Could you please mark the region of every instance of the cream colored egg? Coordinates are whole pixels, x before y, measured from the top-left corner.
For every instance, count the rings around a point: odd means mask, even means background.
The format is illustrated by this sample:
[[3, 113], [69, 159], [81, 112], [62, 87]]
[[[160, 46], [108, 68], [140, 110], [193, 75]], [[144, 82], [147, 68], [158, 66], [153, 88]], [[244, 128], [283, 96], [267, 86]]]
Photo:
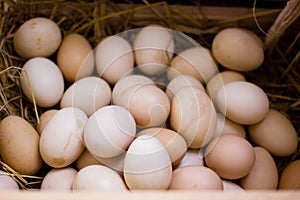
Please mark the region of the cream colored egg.
[[187, 87], [179, 91], [174, 97], [172, 101], [172, 105], [170, 117], [170, 121], [171, 127], [183, 137], [190, 148], [199, 148], [209, 143], [210, 140], [214, 137], [216, 129], [216, 112], [214, 106], [211, 101], [207, 94], [203, 90], [196, 88], [191, 88]]
[[238, 72], [227, 70], [213, 76], [208, 82], [206, 87], [206, 91], [214, 103], [216, 100], [216, 96], [219, 89], [224, 87], [225, 84], [235, 81], [246, 81], [244, 75]]
[[185, 154], [180, 163], [176, 166], [175, 165], [175, 169], [178, 168], [188, 166], [204, 166], [204, 159], [203, 150], [195, 149], [188, 149]]
[[124, 175], [125, 181], [127, 185], [130, 190], [137, 190], [141, 189], [156, 190], [156, 189], [165, 190], [167, 189], [171, 181], [172, 175], [172, 166], [170, 158], [164, 146], [154, 136], [143, 135], [136, 138], [130, 145], [124, 160]]
[[282, 172], [280, 176], [279, 185], [278, 189], [279, 188], [281, 190], [295, 190], [299, 191], [300, 189], [300, 172], [299, 174], [300, 168], [300, 160], [298, 159], [299, 160], [295, 160], [287, 165]]
[[85, 149], [77, 160], [76, 159], [75, 165], [77, 170], [79, 170], [87, 166], [92, 165], [101, 165], [102, 163], [92, 155], [90, 153], [87, 149]]
[[60, 102], [60, 108], [69, 107], [75, 107], [81, 109], [88, 116], [92, 115], [98, 109], [107, 105], [111, 102], [111, 91], [110, 87], [106, 81], [98, 77], [89, 76], [91, 77], [86, 77], [74, 82], [64, 93]]
[[90, 190], [99, 191], [126, 191], [127, 189], [125, 184], [123, 180], [119, 174], [113, 170], [105, 166], [101, 165], [91, 165], [83, 168], [77, 173], [73, 182], [72, 189], [75, 190], [87, 190], [92, 191]]
[[212, 51], [215, 58], [220, 64], [229, 69], [239, 71], [250, 71], [255, 69], [259, 67], [263, 63], [264, 59], [264, 53], [261, 39], [259, 38], [253, 33], [247, 30], [240, 28], [227, 28], [222, 30], [217, 34], [213, 40], [212, 45]]
[[216, 99], [216, 105], [225, 116], [229, 119], [239, 124], [246, 125], [254, 124], [264, 119], [268, 112], [269, 108], [269, 101], [267, 96], [261, 88], [254, 84], [249, 82], [241, 81], [235, 81], [225, 85], [224, 88], [220, 89], [217, 94]]
[[48, 110], [43, 113], [42, 114], [39, 118], [39, 123], [37, 125], [37, 132], [41, 135], [42, 132], [44, 128], [48, 122], [52, 117], [58, 110], [56, 109], [51, 109], [49, 110]]
[[72, 184], [76, 174], [77, 174], [77, 170], [71, 167], [64, 167], [66, 168], [53, 169], [48, 172], [44, 178], [41, 185], [41, 190], [47, 190], [66, 191], [70, 191], [72, 188]]
[[159, 25], [149, 25], [141, 29], [137, 34], [134, 40], [133, 45], [135, 60], [141, 71], [149, 75], [154, 75], [158, 73], [163, 70], [167, 66], [168, 66], [173, 56], [174, 48], [174, 43], [173, 38], [169, 30]]
[[175, 56], [171, 62], [171, 64], [172, 70], [168, 71], [168, 76], [170, 80], [179, 74], [195, 76], [201, 83], [205, 83], [206, 82], [214, 75], [218, 72], [218, 68], [213, 58], [209, 49], [201, 47], [194, 47], [180, 52], [176, 57]]
[[0, 124], [0, 135], [1, 133], [0, 142], [0, 153], [2, 161], [18, 172], [22, 174], [28, 175], [32, 175], [36, 173], [42, 168], [43, 162], [40, 155], [39, 148], [39, 140], [40, 138], [37, 132], [32, 126], [31, 124], [24, 119], [18, 116], [11, 116], [13, 115], [5, 117]]
[[120, 106], [115, 105], [111, 105], [100, 108], [96, 111], [88, 120], [84, 130], [84, 139], [85, 145], [91, 154], [100, 157], [108, 158], [117, 156], [123, 153], [128, 147], [133, 140], [135, 136], [136, 132], [136, 124], [134, 119], [130, 112], [126, 109]]
[[19, 55], [25, 58], [40, 57], [47, 57], [53, 54], [58, 48], [61, 42], [62, 38], [60, 29], [56, 23], [50, 19], [41, 17], [35, 17], [37, 18], [32, 18], [28, 20], [20, 26], [14, 35], [13, 42], [14, 48]]
[[64, 90], [64, 80], [62, 74], [60, 70], [54, 62], [49, 59], [41, 57], [30, 58], [24, 65], [21, 74], [21, 86], [24, 93], [27, 98], [32, 102], [34, 97], [36, 104], [42, 107], [50, 107], [56, 105], [60, 100], [63, 94]]
[[96, 64], [96, 68], [98, 73], [100, 77], [107, 81], [109, 84], [113, 85], [123, 76], [132, 70], [134, 66], [134, 57], [132, 48], [129, 42], [124, 38], [115, 34], [114, 36], [110, 36], [104, 39], [101, 43], [97, 45], [95, 54]]
[[274, 109], [270, 109], [265, 118], [261, 121], [254, 125], [248, 126], [248, 131], [250, 137], [254, 143], [263, 147], [269, 151], [273, 155], [282, 157], [291, 155], [297, 151], [298, 143], [298, 138], [297, 133], [293, 125], [287, 117], [280, 112]]
[[57, 64], [61, 70], [66, 81], [73, 82], [84, 77], [91, 75], [94, 69], [94, 62], [95, 64], [94, 55], [90, 44], [85, 37], [79, 34], [75, 33], [71, 33], [63, 38], [62, 42], [57, 54]]
[[278, 181], [278, 173], [276, 164], [273, 158], [269, 152], [265, 149], [261, 147], [257, 146], [258, 147], [254, 147], [255, 157], [255, 161], [254, 165], [248, 174], [240, 180], [239, 180], [241, 187], [245, 189], [246, 190], [275, 190], [277, 189]]
[[166, 90], [166, 93], [170, 101], [171, 101], [174, 96], [177, 92], [183, 88], [188, 87], [193, 87], [198, 88], [204, 90], [204, 88], [202, 84], [201, 84], [199, 80], [192, 76], [188, 75], [179, 75], [175, 77], [168, 83]]
[[19, 190], [19, 187], [17, 182], [7, 173], [1, 170], [0, 171], [0, 191], [14, 191]]
[[212, 170], [204, 166], [186, 166], [184, 167], [178, 168], [173, 171], [172, 179], [171, 183], [169, 187], [169, 190], [219, 190], [223, 191], [223, 184], [221, 179], [218, 174], [217, 174]]
[[244, 138], [246, 138], [246, 132], [244, 126], [243, 126], [232, 121], [226, 118], [223, 114], [219, 113], [217, 113], [217, 126], [216, 133], [217, 135], [226, 134], [232, 134], [240, 136]]
[[246, 191], [243, 188], [234, 182], [227, 180], [222, 179], [223, 187], [224, 192], [237, 192]]
[[50, 166], [56, 168], [62, 168], [67, 166], [76, 161], [84, 149], [83, 138], [83, 131], [86, 123], [88, 119], [84, 112], [77, 108], [72, 107], [68, 107], [57, 111], [45, 127], [41, 135], [39, 145], [41, 155], [44, 161]]
[[211, 142], [207, 147], [205, 151], [205, 155], [204, 159], [205, 159], [206, 166], [213, 170], [222, 178], [232, 180], [241, 178], [247, 175], [251, 170], [254, 165], [255, 161], [255, 153], [253, 148], [249, 142], [245, 139], [239, 136], [227, 134], [228, 135], [222, 135]]
[[174, 166], [180, 163], [180, 162], [184, 156], [187, 150], [187, 145], [185, 141], [181, 135], [174, 131], [170, 129], [164, 128], [148, 128], [141, 131], [137, 134], [137, 136], [144, 135], [150, 135], [155, 137], [163, 144], [167, 151], [170, 157], [173, 166]]

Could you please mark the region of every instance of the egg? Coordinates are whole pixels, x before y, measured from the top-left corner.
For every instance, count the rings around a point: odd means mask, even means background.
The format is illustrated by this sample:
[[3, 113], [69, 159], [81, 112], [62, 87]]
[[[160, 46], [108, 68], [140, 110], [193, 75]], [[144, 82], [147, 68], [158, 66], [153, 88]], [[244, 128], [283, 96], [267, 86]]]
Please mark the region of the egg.
[[173, 69], [168, 71], [168, 78], [171, 79], [178, 75], [179, 74], [185, 75], [189, 75], [193, 76], [198, 79], [201, 83], [205, 83], [206, 82], [214, 75], [218, 72], [218, 68], [213, 58], [209, 49], [202, 47], [192, 47], [181, 52], [175, 57], [173, 58], [171, 62], [171, 68]]
[[83, 138], [83, 131], [86, 123], [88, 119], [84, 112], [77, 108], [73, 107], [69, 107], [58, 110], [45, 126], [40, 138], [39, 145], [41, 155], [44, 161], [50, 166], [56, 168], [62, 168], [67, 166], [76, 161], [84, 149]]
[[208, 167], [216, 172], [221, 178], [230, 180], [237, 179], [241, 178], [247, 175], [251, 170], [254, 165], [255, 161], [255, 152], [253, 148], [249, 142], [245, 139], [239, 136], [235, 135], [231, 135], [222, 135], [211, 142], [208, 146], [205, 151], [205, 163]]
[[129, 73], [133, 69], [134, 65], [134, 57], [132, 48], [129, 42], [124, 38], [119, 35], [114, 35], [106, 38], [98, 44], [95, 50], [96, 69], [100, 77], [107, 81], [109, 84], [113, 85], [123, 76]]
[[239, 124], [245, 125], [249, 125], [257, 123], [265, 118], [268, 112], [269, 108], [269, 101], [267, 96], [261, 88], [254, 84], [249, 82], [243, 81], [233, 81], [235, 82], [228, 83], [222, 88], [218, 90], [216, 98], [216, 102], [215, 104], [226, 117], [231, 120]]
[[0, 126], [0, 135], [1, 133], [0, 142], [0, 153], [2, 161], [7, 164], [16, 171], [22, 174], [32, 175], [38, 172], [41, 168], [43, 164], [43, 161], [40, 155], [39, 148], [39, 135], [30, 123], [21, 117], [17, 116], [10, 115], [2, 119]]
[[149, 25], [139, 30], [139, 31], [134, 39], [133, 44], [134, 53], [136, 64], [140, 69], [143, 72], [148, 75], [154, 75], [158, 73], [163, 70], [167, 66], [168, 66], [173, 56], [174, 48], [174, 43], [173, 39], [172, 34], [169, 30], [157, 24], [152, 24], [154, 25]]
[[73, 191], [81, 190], [96, 191], [126, 191], [127, 189], [125, 184], [123, 180], [118, 173], [111, 169], [105, 166], [101, 165], [91, 165], [83, 168], [77, 173], [73, 182], [72, 187]]
[[181, 90], [173, 97], [171, 110], [170, 117], [170, 124], [173, 130], [179, 133], [185, 140], [189, 148], [199, 148], [204, 146], [214, 137], [216, 129], [216, 113], [215, 108], [213, 104], [207, 94], [203, 90], [196, 88], [192, 88], [188, 87]]
[[294, 161], [288, 164], [282, 172], [280, 176], [279, 185], [278, 189], [281, 190], [300, 190], [300, 173], [299, 175], [300, 167], [300, 160], [294, 160]]
[[215, 75], [210, 79], [209, 80], [206, 87], [206, 91], [214, 103], [216, 100], [216, 95], [220, 88], [224, 87], [225, 84], [235, 81], [246, 81], [244, 75], [241, 73], [233, 71], [227, 70], [224, 71], [219, 73]]
[[229, 69], [244, 72], [253, 70], [259, 67], [263, 63], [264, 59], [264, 54], [263, 47], [261, 39], [252, 32], [248, 30], [240, 28], [236, 28], [232, 27], [233, 28], [226, 28], [217, 33], [213, 40], [212, 45], [212, 52], [215, 58], [220, 64]]
[[253, 148], [255, 153], [255, 161], [254, 165], [249, 173], [239, 181], [241, 186], [246, 190], [275, 190], [277, 189], [278, 181], [278, 173], [276, 164], [273, 158], [269, 152], [265, 149], [261, 147], [258, 146]]
[[62, 38], [60, 28], [55, 22], [50, 19], [42, 17], [36, 17], [28, 20], [20, 26], [14, 35], [13, 42], [14, 48], [17, 53], [24, 58], [41, 57], [48, 57], [52, 55], [58, 48], [61, 43]]
[[60, 100], [63, 94], [64, 90], [64, 80], [62, 74], [60, 70], [54, 62], [47, 58], [39, 57], [29, 59], [24, 65], [21, 74], [21, 86], [22, 90], [27, 98], [32, 102], [34, 101], [33, 98], [35, 99], [37, 105], [43, 107], [50, 107], [56, 105]]
[[56, 109], [51, 109], [49, 110], [48, 110], [43, 113], [42, 114], [39, 118], [39, 123], [37, 125], [37, 131], [40, 135], [41, 134], [44, 128], [48, 122], [52, 117], [58, 110]]
[[76, 81], [65, 91], [61, 99], [60, 104], [60, 108], [71, 107], [75, 107], [81, 109], [88, 116], [92, 115], [98, 109], [107, 105], [111, 102], [111, 90], [109, 84], [104, 80], [98, 77], [89, 76], [91, 77], [86, 77]]
[[200, 166], [204, 166], [204, 161], [203, 150], [195, 149], [188, 149], [185, 154], [184, 156], [178, 165], [173, 168], [176, 169], [181, 167], [190, 166], [195, 166], [193, 165]]
[[187, 151], [187, 145], [183, 137], [176, 132], [170, 129], [164, 128], [148, 128], [141, 131], [137, 134], [137, 136], [144, 135], [150, 135], [155, 137], [163, 144], [167, 151], [170, 157], [173, 166], [177, 165], [181, 161], [184, 156], [186, 151]]
[[61, 70], [65, 80], [69, 82], [73, 82], [84, 77], [91, 75], [94, 69], [95, 60], [91, 45], [85, 37], [76, 33], [72, 33], [67, 35], [63, 38], [62, 42], [58, 50], [56, 60], [58, 65]]
[[66, 168], [53, 169], [48, 172], [45, 176], [42, 182], [41, 186], [41, 190], [47, 190], [66, 191], [70, 191], [72, 188], [72, 184], [76, 174], [77, 174], [77, 170], [71, 167], [64, 167]]
[[0, 171], [0, 191], [14, 191], [19, 190], [19, 187], [17, 182], [9, 175], [5, 172], [1, 170]]
[[219, 190], [223, 191], [223, 184], [221, 178], [212, 170], [204, 166], [186, 166], [184, 167], [178, 168], [173, 171], [172, 179], [171, 183], [169, 187], [169, 190]]
[[298, 138], [297, 133], [293, 125], [288, 118], [278, 111], [274, 109], [270, 109], [266, 116], [263, 120], [256, 124], [249, 126], [248, 127], [249, 136], [254, 143], [263, 147], [269, 151], [272, 155], [284, 157], [291, 155], [297, 151], [298, 143]]
[[90, 153], [87, 149], [85, 149], [80, 156], [75, 162], [76, 169], [79, 170], [87, 166], [92, 165], [101, 165], [102, 163], [92, 155]]
[[202, 84], [201, 84], [199, 80], [192, 76], [188, 75], [179, 75], [175, 77], [167, 84], [166, 93], [170, 101], [171, 101], [175, 94], [183, 88], [188, 87], [193, 87], [198, 88], [204, 90], [204, 88]]
[[217, 113], [217, 122], [216, 135], [225, 134], [232, 134], [240, 136], [244, 138], [246, 138], [246, 132], [245, 127], [232, 121], [226, 118], [223, 114], [219, 113]]
[[245, 191], [244, 189], [237, 184], [231, 181], [222, 179], [223, 187], [224, 192], [233, 192], [237, 191], [235, 192]]
[[93, 155], [106, 158], [118, 156], [125, 151], [133, 140], [136, 134], [136, 124], [134, 119], [130, 112], [126, 109], [120, 106], [115, 105], [112, 105], [99, 108], [88, 120], [84, 130], [84, 138], [85, 146]]
[[126, 184], [130, 190], [142, 190], [140, 189], [155, 190], [159, 189], [162, 190], [166, 190], [171, 182], [172, 174], [172, 166], [170, 158], [168, 152], [158, 139], [152, 136], [146, 135], [141, 135], [134, 140], [129, 147], [125, 157], [124, 164], [124, 178]]

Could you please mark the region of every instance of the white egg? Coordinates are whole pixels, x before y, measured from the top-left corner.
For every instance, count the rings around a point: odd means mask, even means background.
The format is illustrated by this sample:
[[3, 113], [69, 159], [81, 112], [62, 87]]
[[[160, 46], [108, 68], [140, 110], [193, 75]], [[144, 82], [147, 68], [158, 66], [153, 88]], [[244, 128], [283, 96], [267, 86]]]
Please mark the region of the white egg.
[[36, 104], [42, 107], [50, 107], [56, 105], [60, 100], [63, 94], [64, 90], [64, 81], [63, 76], [59, 68], [54, 62], [49, 59], [40, 57], [36, 57], [29, 60], [24, 64], [23, 69], [21, 73], [21, 86], [24, 93], [27, 98], [32, 102], [34, 97]]
[[19, 190], [19, 187], [17, 182], [9, 175], [5, 172], [1, 170], [0, 171], [0, 191], [17, 190]]
[[87, 77], [77, 81], [70, 86], [64, 93], [60, 103], [60, 108], [69, 107], [75, 107], [79, 108], [86, 113], [88, 117], [100, 108], [109, 104], [111, 100], [111, 90], [107, 82], [102, 79], [98, 77]]

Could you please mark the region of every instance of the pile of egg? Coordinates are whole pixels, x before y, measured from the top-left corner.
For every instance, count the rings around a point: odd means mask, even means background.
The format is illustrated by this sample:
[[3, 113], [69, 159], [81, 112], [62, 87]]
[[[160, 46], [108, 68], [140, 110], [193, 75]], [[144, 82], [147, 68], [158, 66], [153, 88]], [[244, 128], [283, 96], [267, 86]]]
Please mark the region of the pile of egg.
[[[1, 160], [18, 172], [25, 175], [36, 175], [44, 165], [52, 167], [42, 181], [41, 190], [144, 190], [208, 190], [299, 189], [299, 180], [300, 160], [294, 161], [279, 175], [274, 157], [286, 157], [296, 153], [298, 144], [297, 133], [288, 118], [278, 111], [270, 108], [268, 98], [264, 91], [256, 85], [247, 81], [242, 73], [258, 68], [264, 61], [263, 43], [253, 32], [240, 28], [228, 28], [221, 31], [214, 38], [211, 50], [197, 45], [189, 45], [183, 49], [176, 43], [175, 32], [157, 25], [146, 26], [134, 32], [132, 41], [127, 39], [129, 32], [105, 38], [93, 51], [88, 41], [81, 35], [73, 33], [62, 38], [59, 27], [48, 18], [34, 18], [25, 22], [14, 35], [14, 46], [16, 53], [27, 60], [22, 69], [20, 82], [22, 90], [27, 99], [46, 110], [40, 117], [36, 128], [20, 116], [8, 116], [0, 122], [0, 150]], [[0, 190], [18, 188], [17, 184], [4, 172], [0, 172]], [[49, 56], [56, 57], [55, 61], [51, 60]]]

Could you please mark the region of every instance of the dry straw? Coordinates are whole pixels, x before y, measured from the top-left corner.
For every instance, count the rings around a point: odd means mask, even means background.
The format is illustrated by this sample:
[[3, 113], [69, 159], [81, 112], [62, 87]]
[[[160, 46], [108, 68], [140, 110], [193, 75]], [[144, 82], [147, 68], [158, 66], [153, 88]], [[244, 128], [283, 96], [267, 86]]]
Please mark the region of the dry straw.
[[[158, 23], [164, 26], [184, 33], [192, 37], [202, 45], [209, 47], [214, 35], [223, 28], [233, 26], [240, 26], [251, 29], [262, 37], [266, 37], [265, 42], [266, 55], [264, 65], [257, 70], [245, 74], [246, 78], [262, 87], [266, 92], [270, 100], [271, 106], [285, 114], [292, 122], [299, 136], [300, 129], [300, 73], [299, 28], [300, 0], [290, 0], [284, 10], [276, 9], [260, 10], [255, 8], [256, 1], [254, 1], [253, 13], [227, 18], [217, 19], [211, 19], [205, 15], [202, 5], [184, 6], [170, 5], [165, 2], [150, 3], [146, 0], [142, 0], [138, 5], [128, 0], [125, 4], [117, 4], [110, 1], [93, 1], [37, 0], [0, 0], [0, 97], [0, 120], [8, 115], [18, 115], [26, 119], [35, 127], [38, 122], [38, 117], [44, 110], [29, 102], [23, 95], [19, 83], [22, 66], [25, 61], [15, 53], [12, 42], [14, 34], [18, 27], [29, 18], [40, 16], [47, 17], [55, 21], [60, 27], [63, 35], [75, 32], [79, 33], [86, 37], [93, 46], [97, 45], [104, 37], [137, 27], [141, 27], [153, 23]], [[35, 176], [28, 176], [19, 174], [0, 160], [0, 167], [17, 180], [22, 188], [32, 188], [39, 184], [44, 174], [44, 170]], [[299, 158], [299, 151], [291, 157], [276, 160], [280, 172], [289, 162]], [[271, 26], [270, 26], [265, 19], [273, 19]]]

